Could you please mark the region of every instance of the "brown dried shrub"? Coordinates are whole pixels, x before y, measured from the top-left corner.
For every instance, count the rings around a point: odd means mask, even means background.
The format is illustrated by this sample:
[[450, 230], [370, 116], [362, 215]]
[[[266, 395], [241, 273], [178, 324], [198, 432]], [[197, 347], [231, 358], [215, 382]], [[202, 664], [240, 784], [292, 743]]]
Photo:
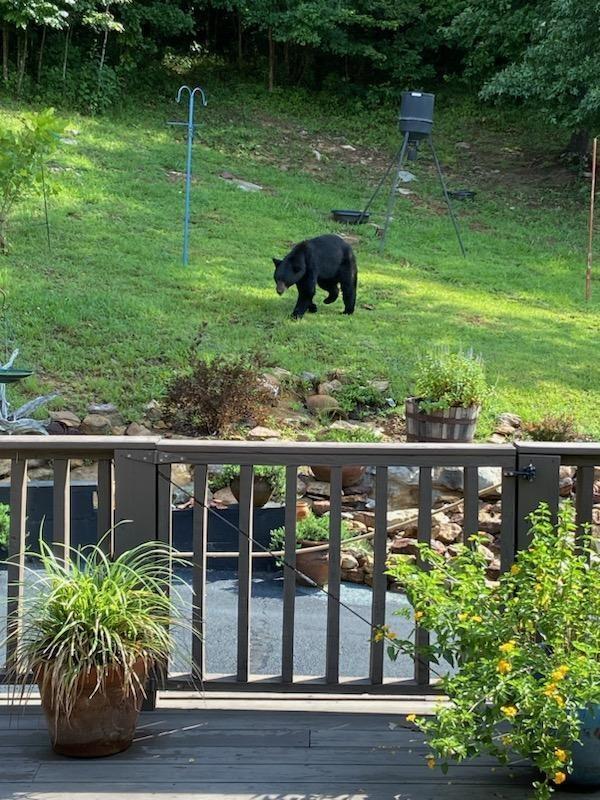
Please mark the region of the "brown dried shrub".
[[168, 385], [163, 405], [165, 422], [174, 432], [188, 436], [221, 435], [242, 424], [257, 424], [263, 421], [272, 399], [268, 389], [261, 384], [255, 371], [243, 357], [216, 357], [210, 361], [195, 356], [188, 370], [183, 374], [174, 377]]

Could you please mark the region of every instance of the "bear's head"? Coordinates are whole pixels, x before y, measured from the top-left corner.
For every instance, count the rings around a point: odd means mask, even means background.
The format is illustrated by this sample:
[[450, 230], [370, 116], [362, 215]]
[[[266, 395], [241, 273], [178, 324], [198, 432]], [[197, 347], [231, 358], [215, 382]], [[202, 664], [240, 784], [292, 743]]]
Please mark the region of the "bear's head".
[[291, 253], [283, 259], [272, 258], [275, 266], [274, 277], [277, 293], [281, 295], [290, 287], [297, 283], [304, 275], [306, 271], [306, 267], [304, 255], [296, 253]]

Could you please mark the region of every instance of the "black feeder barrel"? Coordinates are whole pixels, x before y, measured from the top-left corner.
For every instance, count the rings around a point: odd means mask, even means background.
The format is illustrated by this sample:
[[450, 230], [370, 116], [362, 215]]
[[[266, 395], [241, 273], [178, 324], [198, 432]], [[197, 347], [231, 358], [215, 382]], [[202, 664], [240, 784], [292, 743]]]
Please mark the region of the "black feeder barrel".
[[409, 133], [413, 139], [424, 138], [431, 134], [433, 126], [433, 119], [435, 95], [430, 93], [408, 91], [402, 93], [399, 121], [399, 125], [401, 133]]

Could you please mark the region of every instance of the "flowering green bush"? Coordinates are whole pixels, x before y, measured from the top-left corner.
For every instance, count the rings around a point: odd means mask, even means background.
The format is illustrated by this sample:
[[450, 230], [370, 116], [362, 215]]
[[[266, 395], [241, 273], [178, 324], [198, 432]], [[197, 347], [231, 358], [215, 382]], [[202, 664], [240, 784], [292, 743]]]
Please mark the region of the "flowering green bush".
[[[426, 734], [431, 751], [428, 760], [430, 767], [438, 763], [446, 771], [448, 762], [487, 753], [507, 764], [515, 753], [531, 760], [543, 775], [534, 785], [536, 799], [546, 800], [556, 784], [564, 783], [571, 769], [571, 748], [579, 738], [578, 711], [600, 700], [600, 573], [589, 535], [575, 537], [574, 510], [569, 503], [561, 509], [557, 526], [553, 525], [548, 507], [543, 504], [532, 516], [532, 542], [528, 549], [519, 553], [514, 564], [495, 585], [485, 581], [486, 561], [476, 547], [463, 546], [456, 558], [449, 561], [426, 545], [421, 545], [421, 557], [428, 571], [408, 561], [397, 561], [388, 572], [404, 587], [419, 625], [435, 634], [425, 652], [438, 667], [443, 658], [456, 670], [442, 676], [442, 687], [450, 702], [440, 705], [432, 719], [408, 717]], [[389, 641], [388, 653], [394, 660], [400, 652], [415, 652], [412, 643], [398, 640], [388, 628], [379, 630], [375, 637]]]

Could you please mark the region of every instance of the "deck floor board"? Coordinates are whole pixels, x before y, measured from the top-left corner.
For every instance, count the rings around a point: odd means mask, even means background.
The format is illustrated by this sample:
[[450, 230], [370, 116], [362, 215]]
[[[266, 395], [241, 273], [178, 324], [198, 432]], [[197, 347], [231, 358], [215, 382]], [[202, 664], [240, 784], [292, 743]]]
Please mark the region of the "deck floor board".
[[[34, 703], [22, 713], [6, 707], [0, 710], [0, 800], [163, 800], [527, 800], [534, 772], [525, 764], [517, 763], [506, 768], [495, 765], [489, 758], [451, 767], [447, 776], [426, 766], [424, 737], [405, 723], [406, 706], [390, 700], [388, 712], [380, 700], [374, 701], [372, 712], [368, 701], [307, 701], [307, 711], [297, 699], [292, 710], [283, 702], [265, 701], [261, 707], [233, 698], [226, 707], [211, 707], [211, 700], [196, 700], [186, 712], [179, 703], [170, 709], [164, 700], [156, 711], [142, 714], [134, 746], [128, 751], [108, 759], [79, 760], [62, 758], [51, 751], [43, 717]], [[600, 791], [585, 796], [600, 800]]]

